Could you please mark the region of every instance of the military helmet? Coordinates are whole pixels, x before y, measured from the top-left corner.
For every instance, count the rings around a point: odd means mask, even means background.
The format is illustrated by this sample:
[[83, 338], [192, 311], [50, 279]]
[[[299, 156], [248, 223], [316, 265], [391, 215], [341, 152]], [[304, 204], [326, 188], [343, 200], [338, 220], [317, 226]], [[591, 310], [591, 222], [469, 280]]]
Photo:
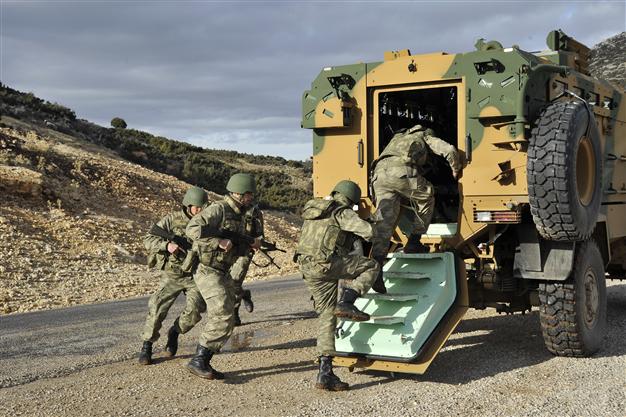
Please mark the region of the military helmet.
[[247, 192], [254, 193], [256, 192], [256, 186], [254, 177], [252, 175], [243, 173], [238, 173], [231, 176], [225, 188], [230, 192], [233, 193], [243, 194]]
[[333, 195], [336, 192], [340, 193], [349, 199], [353, 203], [359, 203], [361, 196], [361, 190], [359, 186], [355, 182], [348, 180], [339, 181], [332, 191]]
[[194, 186], [187, 190], [184, 196], [182, 203], [184, 207], [192, 206], [203, 207], [208, 201], [208, 197], [206, 192], [202, 188]]

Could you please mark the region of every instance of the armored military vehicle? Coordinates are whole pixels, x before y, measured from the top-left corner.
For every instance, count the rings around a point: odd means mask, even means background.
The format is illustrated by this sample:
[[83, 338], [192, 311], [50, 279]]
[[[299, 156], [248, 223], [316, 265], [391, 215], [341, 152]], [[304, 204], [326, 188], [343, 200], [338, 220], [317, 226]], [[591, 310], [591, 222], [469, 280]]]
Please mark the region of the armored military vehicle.
[[[436, 206], [432, 225], [421, 241], [429, 246], [430, 253], [406, 255], [395, 251], [407, 240], [402, 231], [413, 221], [410, 206], [403, 209], [383, 272], [388, 294], [368, 293], [355, 306], [373, 316], [367, 323], [342, 322], [337, 333], [337, 365], [423, 374], [468, 309], [494, 308], [505, 313], [525, 312], [538, 307], [544, 341], [549, 352], [562, 356], [588, 356], [599, 350], [606, 330], [606, 279], [626, 278], [626, 105], [623, 91], [591, 76], [588, 70], [589, 49], [559, 30], [549, 32], [546, 51], [528, 53], [517, 46], [503, 47], [499, 42], [478, 40], [474, 51], [459, 54], [435, 53], [413, 55], [407, 50], [386, 52], [383, 61], [324, 68], [302, 97], [302, 127], [312, 129], [314, 195], [326, 196], [338, 180], [350, 179], [368, 191], [370, 166], [398, 130], [420, 124], [433, 128], [436, 134], [457, 148], [465, 160], [462, 178], [456, 181], [444, 160], [433, 154], [423, 174], [435, 187]], [[358, 210], [364, 218], [375, 210], [370, 193], [362, 199]]]

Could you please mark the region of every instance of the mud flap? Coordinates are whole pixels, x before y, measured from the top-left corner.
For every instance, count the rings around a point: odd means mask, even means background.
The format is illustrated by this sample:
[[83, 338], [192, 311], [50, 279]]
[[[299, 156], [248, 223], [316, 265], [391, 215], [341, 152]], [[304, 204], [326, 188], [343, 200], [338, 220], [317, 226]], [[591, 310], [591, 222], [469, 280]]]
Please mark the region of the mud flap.
[[354, 367], [422, 374], [426, 370], [467, 310], [467, 287], [464, 266], [451, 252], [422, 254], [390, 254], [391, 260], [385, 265], [383, 274], [388, 293], [383, 295], [371, 291], [354, 303], [356, 307], [373, 317], [368, 322], [354, 322], [346, 321], [340, 324], [335, 342], [337, 353], [334, 363], [340, 366]]

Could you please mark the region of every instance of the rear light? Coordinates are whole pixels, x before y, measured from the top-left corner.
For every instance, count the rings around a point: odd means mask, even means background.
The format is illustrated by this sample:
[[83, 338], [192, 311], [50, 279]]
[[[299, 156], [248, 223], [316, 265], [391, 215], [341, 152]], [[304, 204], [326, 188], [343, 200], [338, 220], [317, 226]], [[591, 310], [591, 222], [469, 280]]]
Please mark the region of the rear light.
[[490, 222], [492, 221], [492, 217], [491, 212], [487, 211], [481, 211], [479, 212], [475, 212], [475, 221], [480, 222]]
[[516, 210], [500, 210], [498, 211], [474, 211], [474, 222], [497, 223], [521, 223], [521, 213]]

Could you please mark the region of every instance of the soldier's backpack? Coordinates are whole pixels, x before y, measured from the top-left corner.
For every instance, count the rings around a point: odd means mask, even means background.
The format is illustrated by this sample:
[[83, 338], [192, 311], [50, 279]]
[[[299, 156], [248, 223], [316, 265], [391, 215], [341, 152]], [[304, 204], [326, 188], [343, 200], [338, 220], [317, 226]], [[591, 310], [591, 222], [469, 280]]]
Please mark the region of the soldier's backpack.
[[328, 260], [336, 250], [337, 246], [343, 245], [346, 240], [346, 232], [342, 231], [335, 217], [338, 211], [347, 208], [339, 205], [335, 200], [329, 200], [316, 198], [308, 201], [305, 205], [302, 216], [304, 220], [299, 243], [295, 253], [298, 255], [307, 255], [319, 260]]

